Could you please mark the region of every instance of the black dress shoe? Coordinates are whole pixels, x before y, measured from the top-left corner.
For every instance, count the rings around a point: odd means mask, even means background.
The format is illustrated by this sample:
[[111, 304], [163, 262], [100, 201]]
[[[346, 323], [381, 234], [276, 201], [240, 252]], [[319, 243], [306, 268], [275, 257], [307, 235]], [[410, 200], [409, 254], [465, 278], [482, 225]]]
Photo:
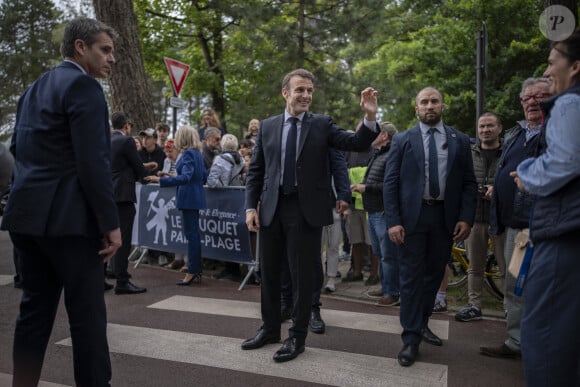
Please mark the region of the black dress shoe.
[[258, 332], [255, 337], [246, 340], [242, 343], [241, 348], [245, 350], [257, 349], [262, 347], [267, 344], [276, 343], [280, 342], [280, 335], [266, 331], [265, 329], [261, 328]]
[[398, 362], [401, 366], [406, 367], [411, 366], [415, 361], [418, 355], [418, 348], [419, 348], [418, 344], [410, 344], [408, 345], [404, 345], [402, 349], [399, 353], [397, 357], [398, 358]]
[[422, 331], [422, 335], [423, 341], [424, 341], [429, 344], [437, 346], [442, 346], [442, 340], [432, 332], [429, 328], [430, 327], [425, 327]]
[[104, 291], [106, 291], [110, 290], [114, 288], [114, 285], [110, 284], [105, 281], [104, 284]]
[[305, 348], [304, 339], [300, 340], [294, 337], [285, 340], [282, 346], [273, 356], [274, 361], [279, 362], [284, 362], [289, 361], [297, 357], [300, 353], [304, 352]]
[[281, 308], [281, 317], [280, 321], [283, 322], [288, 320], [291, 319], [292, 315], [292, 309], [291, 307], [283, 306]]
[[321, 311], [317, 309], [311, 311], [310, 321], [309, 323], [310, 329], [313, 333], [322, 334], [325, 332], [325, 324], [321, 317], [320, 312]]
[[129, 281], [125, 281], [127, 282], [117, 282], [117, 284], [115, 288], [115, 294], [119, 295], [122, 294], [135, 294], [142, 293], [146, 292], [146, 288], [139, 287], [133, 284]]

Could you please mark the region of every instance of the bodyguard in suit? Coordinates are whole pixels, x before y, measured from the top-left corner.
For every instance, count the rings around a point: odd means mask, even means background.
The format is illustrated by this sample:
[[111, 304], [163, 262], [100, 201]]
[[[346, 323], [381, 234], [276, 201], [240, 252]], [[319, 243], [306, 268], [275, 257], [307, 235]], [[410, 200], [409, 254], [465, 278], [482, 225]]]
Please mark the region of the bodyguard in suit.
[[51, 332], [62, 291], [71, 329], [75, 383], [80, 386], [109, 386], [111, 370], [106, 331], [107, 320], [103, 291], [104, 276], [103, 263], [110, 259], [122, 244], [111, 176], [110, 136], [107, 104], [101, 87], [94, 77], [107, 78], [115, 61], [113, 55], [115, 30], [94, 19], [79, 18], [71, 21], [65, 29], [60, 51], [65, 59], [59, 66], [43, 75], [30, 86], [19, 100], [13, 138], [10, 149], [15, 158], [15, 170], [12, 190], [1, 227], [8, 231], [21, 259], [23, 293], [16, 325], [13, 348], [13, 386], [36, 386], [39, 380], [45, 352]]
[[133, 124], [124, 112], [114, 112], [111, 121], [113, 129], [111, 136], [112, 174], [115, 200], [118, 212], [122, 238], [122, 245], [111, 260], [112, 268], [116, 278], [115, 294], [129, 294], [144, 293], [146, 289], [135, 285], [129, 280], [130, 276], [128, 272], [128, 260], [130, 253], [134, 218], [136, 212], [135, 205], [136, 201], [135, 184], [137, 180], [141, 180], [148, 174], [147, 169], [153, 170], [159, 168], [156, 162], [143, 163], [137, 149], [133, 138], [130, 134]]
[[468, 237], [475, 214], [477, 188], [468, 136], [444, 124], [441, 118], [444, 105], [440, 91], [430, 87], [422, 90], [416, 96], [416, 113], [420, 123], [406, 132], [395, 135], [391, 146], [384, 183], [383, 197], [389, 237], [394, 243], [400, 246], [400, 320], [403, 328], [402, 339], [404, 345], [398, 356], [399, 365], [411, 366], [417, 358], [420, 341], [440, 346], [443, 342], [430, 331], [427, 324], [432, 311], [437, 290], [441, 282], [451, 251], [452, 243], [464, 240]]
[[376, 121], [377, 103], [377, 92], [370, 87], [361, 92], [361, 107], [365, 112], [364, 126], [356, 133], [349, 133], [337, 126], [329, 116], [308, 113], [314, 90], [314, 75], [307, 70], [299, 69], [286, 74], [282, 83], [282, 95], [286, 101], [286, 109], [284, 113], [262, 121], [248, 174], [246, 186], [246, 223], [250, 231], [260, 231], [261, 273], [262, 277], [261, 298], [261, 308], [263, 324], [256, 336], [243, 342], [242, 349], [254, 349], [280, 340], [280, 272], [283, 259], [288, 259], [294, 296], [293, 324], [289, 331], [289, 337], [274, 355], [274, 361], [281, 362], [291, 360], [304, 351], [310, 316], [312, 296], [315, 285], [315, 266], [320, 254], [322, 226], [333, 223], [331, 189], [328, 152], [330, 147], [346, 150], [362, 150], [367, 148], [378, 134]]

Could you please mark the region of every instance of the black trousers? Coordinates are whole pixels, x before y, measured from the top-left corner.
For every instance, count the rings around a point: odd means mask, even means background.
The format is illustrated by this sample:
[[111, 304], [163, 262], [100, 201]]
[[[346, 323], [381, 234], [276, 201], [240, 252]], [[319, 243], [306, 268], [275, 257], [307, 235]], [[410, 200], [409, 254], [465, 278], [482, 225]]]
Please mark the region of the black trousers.
[[[281, 305], [287, 307], [293, 307], [292, 280], [287, 260], [283, 260], [283, 264], [284, 266], [281, 272]], [[324, 280], [324, 275], [321, 255], [320, 252], [316, 263], [315, 282], [314, 290], [312, 294], [312, 302], [311, 306], [312, 310], [316, 310], [320, 309], [321, 304], [320, 300], [322, 288]]]
[[261, 273], [262, 282], [261, 291], [261, 309], [264, 329], [277, 334], [280, 330], [281, 273], [284, 261], [287, 260], [291, 279], [294, 304], [293, 309], [293, 325], [289, 330], [289, 336], [304, 340], [307, 335], [313, 291], [315, 287], [316, 262], [320, 260], [320, 252], [322, 228], [310, 226], [306, 221], [301, 212], [297, 194], [286, 196], [280, 195], [277, 211], [271, 224], [267, 227], [262, 226], [260, 231]]
[[117, 279], [117, 283], [124, 283], [129, 279], [128, 266], [128, 260], [130, 253], [134, 218], [136, 213], [135, 205], [131, 202], [117, 202], [117, 206], [119, 217], [122, 240], [122, 246], [117, 251], [111, 262], [111, 266]]
[[418, 344], [421, 340], [421, 330], [427, 326], [434, 304], [436, 295], [444, 274], [451, 253], [452, 241], [452, 235], [447, 229], [445, 222], [444, 204], [431, 206], [423, 204], [417, 227], [411, 232], [406, 234], [405, 241], [400, 250], [400, 297], [401, 301], [400, 312], [400, 321], [403, 329], [402, 340], [404, 344]]
[[40, 377], [44, 356], [53, 325], [62, 291], [64, 290], [64, 301], [69, 320], [72, 343], [75, 383], [79, 386], [108, 386], [111, 378], [111, 368], [106, 331], [107, 322], [103, 288], [104, 277], [102, 257], [97, 252], [103, 247], [100, 238], [74, 237], [36, 237], [14, 233], [10, 233], [13, 244], [18, 250], [21, 268], [23, 291], [19, 315], [17, 319], [13, 347], [13, 386], [36, 386]]

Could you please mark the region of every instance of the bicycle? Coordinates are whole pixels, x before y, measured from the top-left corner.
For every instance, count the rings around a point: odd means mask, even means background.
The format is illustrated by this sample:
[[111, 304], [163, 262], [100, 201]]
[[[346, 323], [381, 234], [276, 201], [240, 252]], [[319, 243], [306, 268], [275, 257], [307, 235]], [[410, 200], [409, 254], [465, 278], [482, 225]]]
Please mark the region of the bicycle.
[[[449, 275], [448, 287], [456, 288], [464, 285], [467, 281], [469, 266], [469, 261], [464, 243], [453, 244], [450, 262], [448, 263]], [[503, 291], [504, 283], [504, 279], [499, 269], [495, 256], [492, 251], [491, 240], [488, 240], [488, 248], [485, 267], [484, 278], [484, 283], [491, 294], [499, 300], [503, 300], [504, 296]]]

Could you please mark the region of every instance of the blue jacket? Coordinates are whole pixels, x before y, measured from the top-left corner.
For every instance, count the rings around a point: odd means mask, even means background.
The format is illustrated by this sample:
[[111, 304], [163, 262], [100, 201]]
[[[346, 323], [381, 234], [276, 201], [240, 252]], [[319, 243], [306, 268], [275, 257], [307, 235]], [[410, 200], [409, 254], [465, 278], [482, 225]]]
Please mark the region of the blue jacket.
[[[547, 196], [537, 196], [532, 215], [530, 238], [535, 242], [546, 239], [554, 238], [566, 233], [580, 230], [580, 177], [576, 177], [555, 192]], [[541, 103], [541, 105], [546, 115], [546, 131], [550, 128], [551, 111], [558, 98], [565, 94], [575, 94], [580, 95], [580, 82], [576, 84], [563, 93], [556, 96]], [[567, 117], [558, 117], [559, 121]]]
[[178, 160], [176, 166], [177, 176], [161, 178], [160, 183], [161, 187], [177, 186], [176, 203], [176, 207], [181, 210], [184, 209], [202, 209], [206, 207], [205, 193], [203, 183], [207, 177], [206, 171], [201, 153], [194, 149], [186, 149]]

